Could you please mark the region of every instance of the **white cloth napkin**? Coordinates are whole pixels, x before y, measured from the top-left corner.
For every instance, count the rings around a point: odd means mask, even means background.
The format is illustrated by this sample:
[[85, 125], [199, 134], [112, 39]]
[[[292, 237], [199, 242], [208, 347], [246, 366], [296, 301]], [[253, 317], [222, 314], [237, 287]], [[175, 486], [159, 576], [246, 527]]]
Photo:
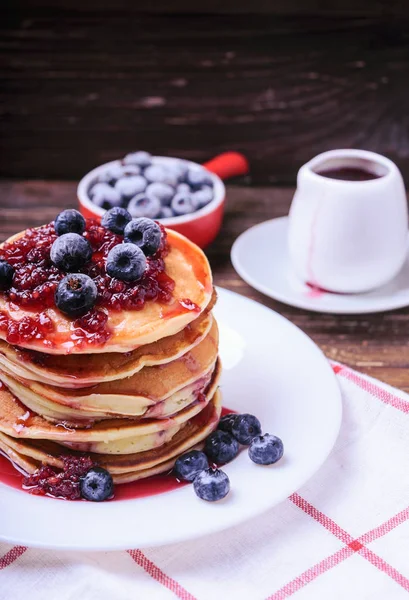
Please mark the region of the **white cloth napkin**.
[[81, 553], [47, 551], [0, 544], [0, 600], [91, 600], [168, 599], [176, 597], [185, 600], [256, 600], [293, 598], [308, 599], [398, 600], [409, 596], [409, 396], [341, 365], [333, 364], [343, 395], [343, 421], [339, 438], [331, 455], [319, 472], [301, 489], [280, 505], [264, 514], [233, 529], [193, 541], [152, 549], [134, 549], [127, 552]]

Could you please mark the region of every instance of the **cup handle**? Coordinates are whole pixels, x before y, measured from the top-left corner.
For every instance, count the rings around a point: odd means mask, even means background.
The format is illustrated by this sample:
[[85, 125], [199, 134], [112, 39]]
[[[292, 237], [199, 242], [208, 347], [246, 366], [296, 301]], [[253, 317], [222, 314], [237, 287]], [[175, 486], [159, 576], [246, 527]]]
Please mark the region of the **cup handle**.
[[232, 152], [226, 152], [218, 155], [209, 161], [203, 164], [206, 169], [218, 176], [223, 180], [233, 177], [245, 175], [249, 172], [249, 164], [247, 158], [240, 153], [231, 151]]

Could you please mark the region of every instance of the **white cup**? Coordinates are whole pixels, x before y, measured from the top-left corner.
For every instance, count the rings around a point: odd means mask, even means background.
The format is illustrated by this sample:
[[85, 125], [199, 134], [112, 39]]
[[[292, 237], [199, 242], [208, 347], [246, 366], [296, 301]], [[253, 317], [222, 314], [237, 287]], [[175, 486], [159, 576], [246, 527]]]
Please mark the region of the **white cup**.
[[[289, 214], [289, 251], [292, 264], [299, 277], [310, 284], [329, 291], [344, 293], [357, 293], [371, 290], [389, 281], [399, 272], [407, 255], [408, 243], [408, 213], [405, 189], [400, 171], [394, 163], [385, 157], [372, 152], [350, 149], [323, 152], [300, 168], [297, 179], [297, 188]], [[374, 174], [377, 178], [363, 181], [339, 180], [320, 175], [324, 170], [358, 169]]]

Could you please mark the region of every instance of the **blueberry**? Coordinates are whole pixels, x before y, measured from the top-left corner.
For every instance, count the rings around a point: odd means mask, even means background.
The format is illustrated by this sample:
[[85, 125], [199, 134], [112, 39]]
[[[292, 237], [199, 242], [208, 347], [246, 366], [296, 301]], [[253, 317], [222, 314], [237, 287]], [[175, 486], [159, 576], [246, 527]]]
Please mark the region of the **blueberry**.
[[154, 197], [158, 198], [162, 206], [169, 206], [172, 199], [175, 193], [174, 188], [168, 184], [159, 182], [155, 182], [148, 185], [146, 189], [146, 195], [150, 197]]
[[130, 214], [134, 217], [141, 217], [156, 218], [161, 210], [161, 205], [159, 199], [155, 197], [149, 197], [144, 192], [133, 197], [129, 202], [127, 207]]
[[134, 244], [140, 248], [146, 256], [150, 256], [156, 253], [159, 248], [161, 240], [161, 230], [159, 225], [150, 219], [142, 217], [131, 221], [125, 228], [124, 235], [124, 241]]
[[259, 420], [255, 416], [248, 414], [241, 414], [236, 416], [236, 418], [233, 423], [231, 433], [237, 440], [241, 444], [245, 445], [249, 445], [254, 437], [261, 435], [261, 425]]
[[100, 467], [94, 467], [89, 469], [85, 475], [80, 481], [80, 491], [82, 498], [91, 501], [100, 502], [108, 499], [113, 495], [114, 487], [112, 476], [108, 471]]
[[171, 203], [171, 207], [173, 211], [176, 216], [180, 216], [190, 214], [194, 212], [197, 208], [197, 207], [191, 195], [189, 194], [177, 193], [174, 197]]
[[142, 276], [146, 267], [146, 258], [142, 250], [134, 244], [130, 243], [117, 244], [118, 245], [111, 249], [108, 255], [106, 263], [106, 271], [110, 277], [114, 277], [124, 281], [138, 281]]
[[218, 429], [229, 433], [232, 433], [232, 427], [238, 415], [235, 413], [231, 413], [227, 414], [221, 418], [218, 425]]
[[144, 175], [150, 183], [157, 182], [165, 183], [174, 187], [177, 185], [177, 178], [169, 169], [162, 165], [157, 164], [149, 166], [144, 172]]
[[68, 233], [62, 235], [56, 239], [52, 245], [50, 253], [51, 261], [60, 269], [64, 271], [73, 271], [85, 265], [92, 258], [92, 249], [88, 241], [83, 237], [76, 233]]
[[159, 214], [159, 218], [162, 219], [167, 218], [171, 218], [175, 215], [174, 214], [171, 208], [166, 206], [162, 206], [161, 210]]
[[283, 455], [284, 450], [283, 443], [280, 438], [267, 433], [262, 435], [257, 436], [252, 440], [248, 451], [250, 459], [257, 464], [266, 465], [272, 464], [280, 460]]
[[117, 180], [123, 177], [135, 175], [140, 175], [141, 170], [138, 166], [134, 165], [125, 165], [117, 164], [110, 167], [98, 177], [98, 181], [108, 183], [114, 185]]
[[197, 191], [193, 193], [193, 198], [199, 208], [201, 208], [209, 203], [213, 200], [213, 191], [211, 187], [206, 185]]
[[118, 191], [107, 183], [96, 183], [89, 191], [89, 195], [93, 203], [100, 207], [109, 207], [120, 206], [122, 200], [121, 196]]
[[186, 183], [180, 183], [179, 185], [178, 183], [177, 189], [176, 187], [178, 193], [189, 194], [190, 194], [191, 191], [190, 186]]
[[198, 474], [209, 467], [207, 456], [203, 452], [196, 450], [192, 450], [182, 455], [175, 461], [174, 472], [178, 479], [192, 482]]
[[148, 152], [142, 151], [138, 151], [136, 152], [130, 153], [125, 156], [122, 162], [126, 165], [136, 165], [142, 168], [146, 168], [150, 165], [152, 160], [152, 156]]
[[194, 490], [197, 496], [202, 499], [211, 502], [217, 501], [222, 499], [230, 492], [230, 482], [227, 474], [220, 470], [210, 468], [200, 472], [194, 480], [193, 484]]
[[125, 227], [132, 219], [131, 215], [126, 209], [119, 207], [114, 207], [106, 212], [102, 218], [101, 222], [102, 226], [119, 235], [123, 235]]
[[55, 302], [57, 307], [64, 313], [73, 317], [80, 316], [86, 313], [94, 306], [97, 296], [97, 288], [93, 280], [87, 275], [79, 273], [80, 274], [69, 274], [60, 281], [55, 292]]
[[54, 222], [54, 228], [57, 235], [60, 236], [67, 233], [73, 233], [82, 234], [85, 230], [86, 226], [86, 222], [83, 216], [77, 210], [73, 209], [66, 209], [58, 214]]
[[189, 167], [189, 163], [187, 161], [179, 159], [171, 164], [170, 168], [175, 174], [178, 180], [178, 181], [183, 182], [185, 179], [187, 175]]
[[0, 260], [0, 290], [8, 290], [11, 286], [14, 273], [14, 269], [8, 262], [4, 260]]
[[120, 195], [125, 199], [129, 200], [134, 196], [142, 192], [146, 189], [147, 183], [146, 179], [140, 175], [135, 175], [127, 177], [123, 177], [117, 180], [115, 184], [115, 188]]
[[186, 176], [186, 181], [192, 189], [197, 190], [206, 185], [212, 185], [212, 180], [208, 172], [204, 168], [198, 167], [190, 167]]
[[239, 445], [236, 439], [226, 432], [221, 430], [217, 430], [208, 436], [205, 443], [204, 451], [210, 460], [218, 464], [224, 464], [234, 459], [237, 455], [239, 451]]

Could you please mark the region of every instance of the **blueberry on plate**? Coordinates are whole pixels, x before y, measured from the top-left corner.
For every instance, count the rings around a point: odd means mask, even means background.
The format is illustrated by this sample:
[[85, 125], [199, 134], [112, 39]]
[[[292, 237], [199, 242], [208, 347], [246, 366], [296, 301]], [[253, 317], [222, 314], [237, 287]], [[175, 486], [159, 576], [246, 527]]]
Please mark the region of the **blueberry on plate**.
[[14, 273], [14, 269], [8, 262], [4, 260], [0, 260], [0, 290], [8, 290], [11, 286]]
[[186, 177], [186, 182], [192, 189], [197, 190], [206, 185], [212, 185], [212, 180], [208, 172], [204, 168], [200, 167], [191, 167], [188, 171]]
[[174, 214], [171, 208], [167, 206], [162, 206], [160, 213], [158, 218], [161, 219], [167, 218], [171, 218], [175, 215]]
[[266, 465], [274, 464], [275, 463], [282, 458], [284, 450], [283, 443], [281, 439], [273, 435], [267, 434], [260, 435], [252, 439], [248, 452], [250, 459], [257, 464]]
[[250, 414], [241, 414], [236, 416], [232, 428], [231, 433], [237, 440], [241, 444], [245, 445], [249, 445], [254, 437], [261, 435], [261, 425], [259, 420], [254, 416]]
[[232, 427], [238, 415], [237, 413], [231, 413], [224, 415], [220, 420], [218, 425], [218, 429], [227, 432], [231, 434], [232, 432]]
[[84, 218], [81, 213], [74, 209], [66, 209], [58, 214], [54, 222], [54, 228], [57, 235], [60, 236], [66, 233], [73, 233], [82, 234], [85, 230], [86, 226], [86, 222]]
[[140, 175], [134, 175], [127, 177], [123, 177], [117, 180], [115, 184], [115, 188], [118, 193], [125, 199], [129, 200], [134, 196], [142, 192], [146, 189], [147, 183], [146, 179]]
[[154, 197], [158, 198], [162, 206], [169, 206], [172, 199], [175, 193], [175, 191], [173, 187], [165, 183], [159, 182], [155, 182], [148, 185], [146, 189], [146, 195], [150, 197]]
[[208, 436], [205, 442], [204, 451], [205, 453], [211, 461], [217, 464], [224, 464], [229, 462], [235, 458], [239, 451], [239, 444], [235, 438], [227, 432], [220, 430], [216, 430]]
[[124, 244], [119, 244], [111, 249], [108, 255], [106, 263], [106, 271], [110, 277], [113, 277], [126, 282], [137, 281], [142, 277], [146, 267], [146, 258], [142, 250], [137, 246], [131, 243], [122, 243]]
[[142, 217], [143, 218], [134, 219], [125, 227], [124, 236], [124, 241], [134, 244], [140, 248], [146, 256], [150, 256], [156, 253], [159, 248], [161, 240], [161, 230], [159, 225], [150, 219]]
[[206, 205], [210, 203], [213, 199], [213, 189], [209, 186], [204, 186], [192, 194], [194, 199], [199, 209]]
[[191, 194], [176, 193], [171, 203], [171, 207], [175, 215], [176, 216], [180, 216], [190, 214], [194, 212], [198, 208]]
[[151, 154], [145, 151], [136, 151], [138, 152], [129, 153], [124, 157], [123, 162], [126, 165], [136, 165], [142, 169], [147, 167], [151, 164], [152, 158]]
[[197, 496], [202, 499], [211, 502], [217, 501], [223, 499], [230, 492], [230, 482], [228, 476], [222, 470], [209, 468], [200, 472], [194, 480], [193, 484], [194, 490]]
[[90, 310], [94, 306], [97, 296], [97, 288], [94, 282], [89, 276], [79, 273], [74, 274], [69, 274], [60, 281], [55, 292], [55, 301], [56, 305], [61, 311], [69, 316], [74, 317], [81, 316]]
[[121, 235], [123, 235], [126, 226], [132, 219], [130, 213], [125, 209], [121, 207], [115, 207], [105, 212], [101, 220], [101, 225], [106, 228], [115, 233]]
[[192, 482], [199, 473], [209, 467], [207, 456], [203, 452], [196, 450], [192, 450], [180, 456], [176, 461], [174, 467], [174, 474], [180, 480]]
[[50, 252], [51, 262], [61, 270], [69, 272], [78, 269], [87, 263], [92, 258], [92, 249], [88, 241], [83, 237], [76, 233], [66, 233], [57, 238], [52, 245]]
[[177, 185], [177, 178], [169, 169], [162, 165], [158, 164], [153, 164], [144, 170], [144, 175], [150, 183], [158, 182], [165, 183], [174, 187]]
[[80, 489], [81, 497], [87, 500], [98, 502], [106, 500], [113, 496], [114, 488], [113, 480], [111, 474], [106, 470], [100, 467], [93, 467], [88, 470], [84, 477], [81, 478], [80, 483]]
[[133, 197], [129, 202], [127, 208], [132, 217], [138, 218], [139, 217], [155, 218], [159, 215], [161, 208], [161, 204], [158, 198], [154, 197], [150, 197], [145, 194], [147, 193], [142, 193]]
[[120, 206], [122, 201], [121, 196], [118, 191], [107, 183], [96, 183], [89, 191], [89, 196], [94, 204], [100, 207], [106, 207], [110, 208], [116, 206]]

